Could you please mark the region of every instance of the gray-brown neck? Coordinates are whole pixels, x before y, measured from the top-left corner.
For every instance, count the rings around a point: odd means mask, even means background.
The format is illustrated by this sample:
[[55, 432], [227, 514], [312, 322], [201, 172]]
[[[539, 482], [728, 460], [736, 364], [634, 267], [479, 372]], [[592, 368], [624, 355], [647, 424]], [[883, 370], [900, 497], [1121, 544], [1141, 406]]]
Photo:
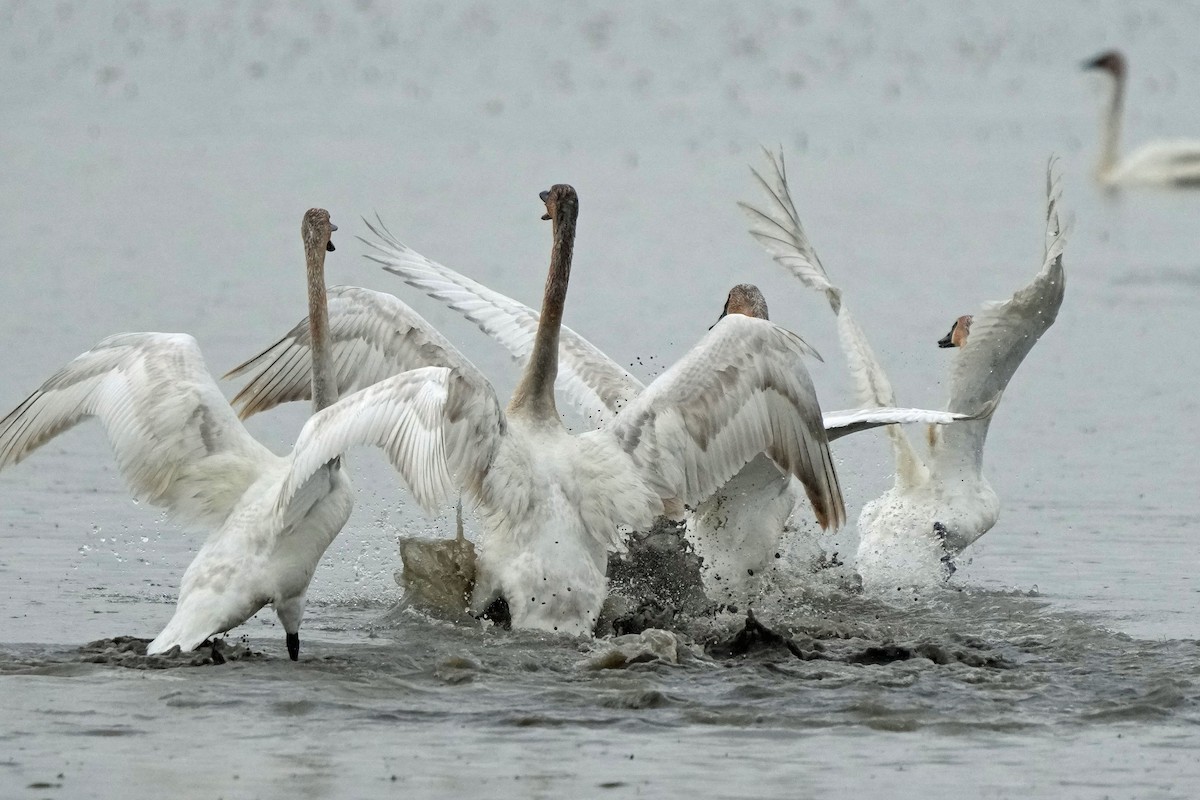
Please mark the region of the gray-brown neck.
[[307, 289], [309, 308], [309, 324], [311, 343], [312, 400], [314, 412], [320, 411], [336, 402], [338, 398], [336, 379], [328, 333], [329, 326], [326, 289], [324, 272], [325, 248], [312, 237], [305, 236], [305, 245], [307, 264]]
[[1125, 75], [1121, 72], [1113, 72], [1112, 77], [1113, 86], [1103, 126], [1099, 161], [1097, 165], [1097, 174], [1102, 178], [1108, 175], [1118, 164], [1125, 84]]
[[560, 203], [555, 207], [553, 221], [553, 244], [549, 271], [545, 287], [539, 323], [531, 355], [508, 406], [508, 414], [522, 413], [544, 420], [559, 420], [554, 395], [554, 385], [557, 374], [559, 335], [570, 273], [578, 208], [576, 204]]

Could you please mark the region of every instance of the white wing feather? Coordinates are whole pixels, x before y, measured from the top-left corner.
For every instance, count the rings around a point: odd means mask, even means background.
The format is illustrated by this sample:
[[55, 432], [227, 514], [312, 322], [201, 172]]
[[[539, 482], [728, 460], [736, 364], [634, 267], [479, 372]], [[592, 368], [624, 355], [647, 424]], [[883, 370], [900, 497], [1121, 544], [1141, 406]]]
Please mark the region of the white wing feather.
[[782, 150], [777, 156], [764, 148], [764, 152], [771, 164], [767, 178], [751, 167], [751, 171], [768, 196], [768, 207], [764, 210], [743, 202], [738, 203], [750, 220], [749, 232], [772, 257], [777, 262], [809, 288], [825, 293], [836, 313], [840, 303], [840, 290], [832, 284], [818, 256], [805, 235], [800, 219], [790, 195]]
[[445, 367], [424, 367], [387, 378], [352, 394], [314, 415], [304, 426], [294, 448], [289, 473], [281, 488], [277, 505], [282, 508], [320, 467], [356, 445], [370, 445], [382, 448], [420, 505], [429, 513], [435, 513], [456, 489], [477, 487], [506, 428], [505, 417], [490, 385], [476, 383]]
[[195, 340], [186, 334], [133, 333], [110, 336], [57, 372], [0, 423], [0, 468], [17, 463], [50, 438], [93, 416], [104, 426], [121, 472], [136, 499], [165, 508], [184, 522], [213, 527], [219, 526], [252, 482], [266, 469], [283, 462], [247, 433], [209, 374]]
[[912, 408], [880, 407], [874, 408], [848, 410], [824, 413], [823, 418], [824, 426], [829, 441], [833, 441], [844, 436], [877, 427], [888, 425], [918, 423], [942, 425], [949, 425], [953, 422], [975, 418], [970, 415], [952, 412]]
[[694, 505], [715, 492], [755, 456], [765, 451], [781, 469], [798, 477], [806, 489], [820, 523], [838, 526], [845, 521], [844, 505], [828, 446], [816, 393], [801, 358], [815, 352], [796, 335], [765, 320], [731, 314], [719, 321], [697, 345], [650, 385], [608, 427], [664, 500]]
[[[518, 360], [525, 361], [531, 354], [540, 314], [524, 305], [416, 252], [401, 242], [380, 222], [376, 225], [366, 222], [378, 241], [362, 240], [379, 252], [366, 255], [409, 284], [461, 314], [502, 345]], [[555, 384], [580, 411], [598, 425], [609, 421], [645, 388], [640, 382], [587, 340], [566, 326], [561, 326], [559, 338], [559, 368]]]
[[973, 318], [966, 344], [959, 351], [951, 374], [949, 410], [971, 413], [1005, 389], [1020, 364], [1040, 337], [1054, 322], [1064, 297], [1065, 281], [1062, 259], [1065, 237], [1058, 211], [1062, 191], [1051, 164], [1047, 173], [1047, 200], [1046, 243], [1042, 267], [1032, 281], [1006, 301], [987, 303]]
[[[428, 366], [441, 366], [458, 370], [461, 375], [471, 375], [480, 386], [487, 382], [474, 366], [439, 332], [416, 312], [392, 295], [354, 286], [335, 286], [328, 289], [329, 333], [340, 396], [345, 396], [407, 370]], [[225, 379], [256, 371], [255, 377], [233, 398], [232, 404], [244, 418], [283, 403], [311, 399], [311, 339], [307, 317], [275, 344], [227, 373]]]
[[[837, 317], [839, 340], [853, 380], [856, 400], [861, 407], [893, 406], [895, 401], [891, 383], [862, 330], [842, 300], [842, 291], [833, 285], [806, 235], [791, 197], [782, 152], [777, 155], [765, 150], [771, 165], [770, 180], [751, 170], [768, 195], [767, 209], [761, 209], [746, 203], [739, 203], [751, 220], [750, 233], [777, 262], [808, 287], [824, 293]], [[901, 428], [892, 424], [884, 429], [892, 442], [898, 476], [907, 481], [920, 482], [926, 468]]]

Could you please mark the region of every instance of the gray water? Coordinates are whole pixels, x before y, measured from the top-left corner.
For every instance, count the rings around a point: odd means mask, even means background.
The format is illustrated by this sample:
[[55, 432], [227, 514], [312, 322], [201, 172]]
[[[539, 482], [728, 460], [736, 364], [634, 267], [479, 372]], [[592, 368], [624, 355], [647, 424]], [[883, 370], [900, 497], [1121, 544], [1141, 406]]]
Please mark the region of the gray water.
[[[764, 288], [775, 320], [803, 334], [826, 358], [811, 370], [827, 409], [853, 404], [828, 308], [758, 252], [733, 201], [758, 198], [746, 165], [762, 163], [759, 145], [783, 145], [807, 231], [887, 365], [902, 403], [941, 406], [946, 355], [933, 346], [955, 317], [1021, 287], [1040, 266], [1044, 163], [1059, 156], [1072, 231], [1066, 249], [1067, 296], [1059, 317], [1014, 378], [992, 427], [984, 466], [1003, 503], [1000, 523], [970, 550], [947, 589], [896, 598], [857, 597], [829, 581], [797, 577], [763, 604], [762, 617], [793, 636], [812, 661], [778, 650], [602, 671], [585, 666], [596, 643], [454, 625], [407, 612], [392, 622], [398, 535], [447, 535], [453, 520], [427, 520], [408, 500], [377, 453], [353, 456], [358, 508], [313, 580], [301, 663], [290, 663], [269, 609], [229, 635], [262, 657], [203, 667], [140, 671], [90, 661], [85, 642], [118, 635], [153, 636], [170, 616], [176, 586], [200, 539], [129, 501], [98, 425], [74, 429], [0, 477], [0, 795], [19, 797], [325, 797], [418, 796], [773, 796], [1186, 797], [1200, 781], [1196, 447], [1200, 192], [1101, 192], [1090, 180], [1104, 86], [1078, 63], [1114, 44], [1131, 57], [1126, 141], [1200, 134], [1200, 5], [1151, 3], [758, 5], [526, 4], [356, 4], [7, 3], [0, 14], [6, 124], [0, 127], [0, 231], [8, 251], [0, 277], [0, 409], [9, 410], [59, 366], [109, 333], [131, 330], [189, 331], [219, 373], [271, 342], [304, 313], [297, 226], [305, 208], [324, 205], [341, 228], [329, 280], [398, 292], [461, 346], [505, 393], [516, 370], [483, 336], [360, 257], [361, 216], [377, 214], [415, 248], [531, 304], [540, 297], [549, 240], [536, 192], [562, 180], [578, 187], [582, 212], [566, 322], [648, 378], [683, 353], [715, 318], [729, 285], [748, 280]], [[836, 452], [851, 516], [890, 484], [890, 454], [881, 435], [839, 441]], [[249, 423], [278, 452], [291, 445], [305, 412], [289, 408]], [[853, 525], [829, 543], [853, 553]]]

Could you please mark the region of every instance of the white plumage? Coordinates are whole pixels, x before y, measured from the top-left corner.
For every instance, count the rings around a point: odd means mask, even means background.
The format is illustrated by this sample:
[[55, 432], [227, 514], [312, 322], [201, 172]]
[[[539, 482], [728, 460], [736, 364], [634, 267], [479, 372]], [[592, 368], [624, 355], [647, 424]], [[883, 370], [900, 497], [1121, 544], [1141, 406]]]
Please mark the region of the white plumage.
[[[501, 412], [490, 387], [464, 359], [454, 364], [463, 393], [447, 402], [442, 415], [462, 427], [476, 459], [448, 465], [456, 483], [475, 499], [483, 530], [472, 608], [479, 614], [500, 597], [507, 603], [513, 626], [579, 633], [590, 633], [607, 591], [605, 575], [608, 551], [622, 548], [622, 528], [645, 528], [666, 509], [677, 511], [710, 495], [750, 460], [764, 451], [805, 485], [824, 524], [841, 524], [844, 510], [813, 387], [801, 360], [810, 350], [799, 337], [765, 320], [732, 316], [718, 323], [688, 354], [639, 395], [610, 394], [607, 387], [629, 385], [627, 381], [599, 382], [562, 355], [561, 340], [575, 338], [559, 326], [569, 273], [577, 201], [573, 189], [559, 185], [543, 196], [555, 225], [553, 253], [541, 315], [516, 314], [520, 322], [509, 330], [529, 359], [508, 410]], [[249, 363], [262, 369], [236, 402], [258, 411], [291, 398], [303, 390], [303, 381], [275, 377], [290, 374], [294, 355], [309, 346], [301, 328]], [[335, 294], [363, 301], [350, 315], [379, 314], [381, 320], [352, 330], [333, 321], [334, 348], [346, 355], [384, 352], [378, 343], [352, 340], [398, 330], [417, 316], [397, 299], [364, 290], [336, 290]], [[571, 436], [563, 426], [554, 404], [554, 380], [562, 373], [606, 423], [598, 430]], [[352, 386], [377, 380], [376, 361], [347, 359], [338, 368]], [[379, 246], [385, 260], [392, 251], [412, 253], [385, 233]], [[482, 304], [473, 311], [481, 319], [491, 312]], [[508, 325], [497, 315], [494, 325]], [[338, 343], [338, 330], [348, 338]]]
[[298, 447], [291, 458], [277, 457], [248, 434], [208, 373], [196, 341], [186, 334], [134, 333], [111, 336], [61, 369], [0, 423], [0, 469], [17, 463], [48, 439], [92, 416], [105, 428], [121, 472], [137, 500], [166, 508], [179, 522], [213, 531], [183, 576], [175, 615], [147, 649], [153, 655], [176, 647], [189, 651], [211, 636], [237, 626], [271, 602], [289, 634], [296, 634], [303, 611], [304, 595], [318, 559], [348, 518], [353, 499], [341, 469], [323, 463], [306, 474], [286, 503], [280, 503], [280, 487], [289, 480], [291, 466], [306, 453]]
[[1200, 187], [1200, 140], [1170, 140], [1147, 143], [1122, 159], [1119, 154], [1127, 70], [1126, 60], [1120, 52], [1112, 50], [1101, 54], [1083, 65], [1085, 69], [1100, 69], [1111, 76], [1111, 91], [1103, 122], [1100, 154], [1096, 169], [1096, 179], [1107, 186], [1137, 184]]
[[[491, 458], [468, 423], [502, 415], [492, 395], [468, 386], [453, 369], [435, 367], [395, 375], [318, 411], [305, 425], [290, 456], [276, 456], [249, 435], [211, 378], [194, 338], [184, 334], [136, 333], [111, 336], [68, 364], [0, 422], [0, 470], [18, 462], [50, 438], [93, 416], [104, 426], [122, 474], [136, 499], [165, 508], [181, 522], [212, 531], [182, 578], [176, 612], [147, 650], [152, 655], [177, 647], [190, 651], [210, 636], [238, 626], [268, 603], [273, 605], [286, 631], [289, 655], [297, 659], [305, 595], [318, 561], [351, 514], [353, 495], [339, 456], [356, 443], [382, 447], [427, 509], [445, 501], [453, 486], [452, 472], [478, 469], [477, 462]], [[303, 229], [309, 269], [310, 316], [304, 325], [310, 340], [326, 341], [323, 265], [333, 227], [326, 212], [317, 208], [306, 213]], [[314, 375], [326, 378], [317, 406], [332, 402], [336, 394], [325, 347], [310, 348], [288, 365], [290, 374], [303, 374], [304, 391], [284, 379], [279, 385], [285, 392], [313, 394]]]
[[[704, 561], [704, 579], [710, 596], [741, 600], [754, 591], [765, 568], [773, 562], [787, 520], [804, 494], [797, 483], [766, 456], [756, 457], [731, 479], [695, 504], [687, 535]], [[534, 310], [406, 247], [381, 226], [371, 228], [380, 239], [370, 244], [378, 251], [368, 256], [412, 285], [464, 315], [507, 348], [518, 361], [530, 358], [539, 316]], [[605, 353], [565, 325], [560, 331], [558, 387], [594, 426], [610, 422], [646, 388]], [[872, 427], [910, 422], [945, 424], [964, 415], [920, 409], [877, 408], [825, 413], [821, 422], [829, 440]], [[729, 362], [750, 370], [761, 370], [774, 363], [779, 353], [756, 351], [749, 337], [740, 341], [736, 338], [749, 318], [733, 313], [739, 320], [732, 323]], [[686, 394], [689, 378], [674, 373], [669, 385]], [[700, 374], [707, 368], [700, 354], [689, 366]], [[749, 305], [741, 313], [752, 313]]]
[[[1046, 237], [1042, 268], [1031, 283], [1005, 301], [986, 304], [975, 316], [952, 368], [949, 410], [979, 417], [942, 428], [929, 428], [927, 454], [920, 456], [899, 427], [888, 428], [896, 461], [895, 485], [887, 493], [864, 506], [859, 519], [858, 569], [865, 578], [898, 574], [936, 576], [945, 557], [956, 555], [993, 526], [999, 514], [999, 499], [982, 473], [982, 453], [993, 409], [1020, 363], [1055, 319], [1065, 291], [1062, 255], [1065, 240], [1059, 219], [1060, 190], [1050, 165], [1047, 175]], [[824, 292], [837, 316], [838, 336], [850, 366], [858, 400], [863, 406], [892, 404], [892, 387], [863, 332], [842, 300], [842, 292], [833, 286], [803, 230], [790, 195], [783, 158], [768, 154], [772, 168], [768, 178], [755, 173], [770, 199], [766, 210], [742, 204], [751, 221], [750, 233], [787, 269], [807, 286]]]

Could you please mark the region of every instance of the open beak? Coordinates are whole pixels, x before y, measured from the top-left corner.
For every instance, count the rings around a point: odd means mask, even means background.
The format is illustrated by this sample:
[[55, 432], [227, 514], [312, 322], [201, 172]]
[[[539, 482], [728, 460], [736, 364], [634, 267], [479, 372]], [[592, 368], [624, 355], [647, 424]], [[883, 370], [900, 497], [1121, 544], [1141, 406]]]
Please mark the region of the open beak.
[[[547, 202], [549, 196], [549, 192], [550, 191], [546, 190], [539, 193], [539, 197], [543, 203]], [[543, 220], [550, 220], [551, 216], [547, 208], [547, 212], [540, 218]]]
[[[332, 252], [336, 250], [331, 238], [327, 242], [326, 249], [328, 252]], [[334, 224], [330, 223], [330, 227], [331, 231], [337, 231], [338, 227]]]
[[939, 348], [951, 348], [955, 346], [953, 342], [953, 336], [957, 322], [944, 337], [938, 340], [937, 344]]
[[298, 633], [288, 633], [286, 636], [286, 644], [289, 656], [292, 661], [298, 661], [300, 644]]

